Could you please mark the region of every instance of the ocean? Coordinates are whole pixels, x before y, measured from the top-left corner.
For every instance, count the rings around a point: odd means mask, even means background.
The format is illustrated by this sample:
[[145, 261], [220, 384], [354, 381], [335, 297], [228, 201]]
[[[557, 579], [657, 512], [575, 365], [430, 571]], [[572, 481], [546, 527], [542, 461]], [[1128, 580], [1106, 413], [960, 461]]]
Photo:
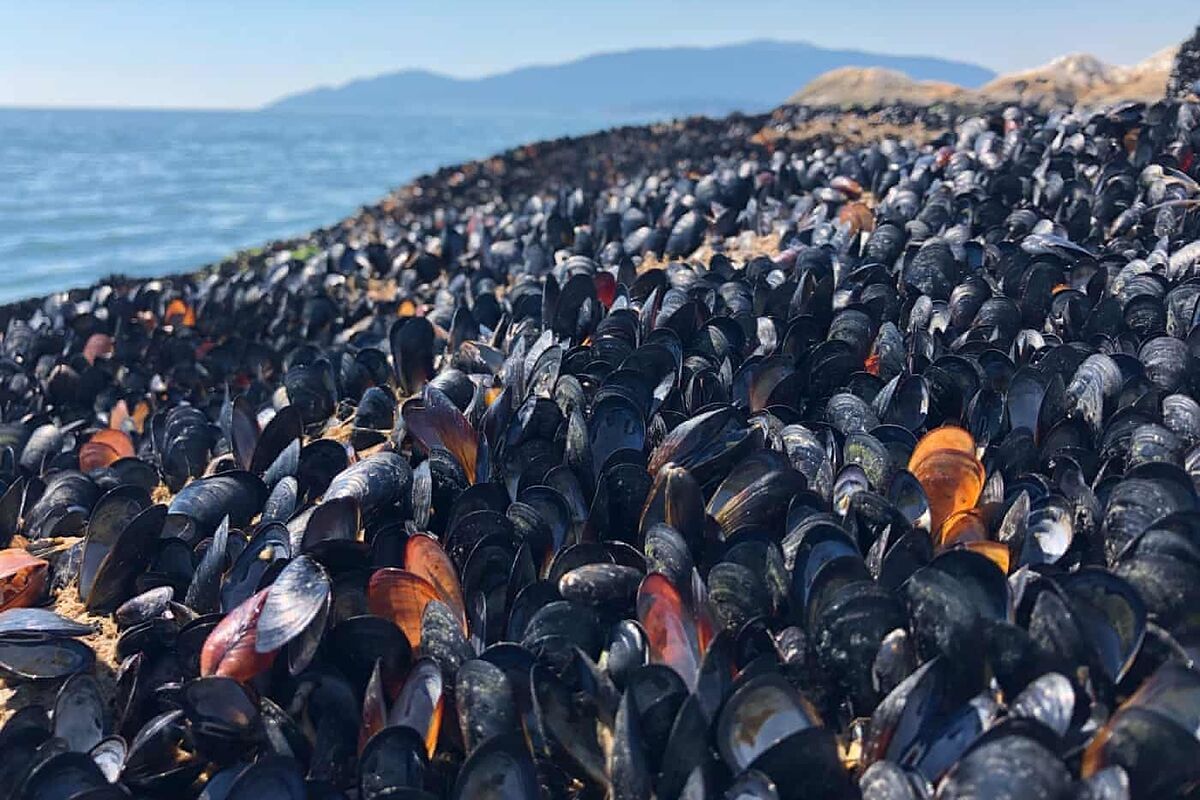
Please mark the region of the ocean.
[[649, 117], [580, 112], [565, 114], [315, 114], [280, 112], [0, 109], [0, 303], [85, 285], [114, 272], [145, 277], [196, 268], [237, 251], [332, 224], [417, 176], [447, 165], [486, 156], [521, 143], [649, 121]]

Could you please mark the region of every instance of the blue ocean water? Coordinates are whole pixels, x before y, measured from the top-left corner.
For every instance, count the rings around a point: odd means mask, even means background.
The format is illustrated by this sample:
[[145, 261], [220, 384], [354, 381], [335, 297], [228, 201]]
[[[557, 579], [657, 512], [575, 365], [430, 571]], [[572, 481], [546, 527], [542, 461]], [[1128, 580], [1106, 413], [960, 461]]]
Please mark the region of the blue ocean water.
[[484, 156], [524, 142], [594, 131], [647, 118], [596, 113], [496, 115], [430, 114], [419, 116], [247, 112], [0, 109], [0, 302], [86, 285], [107, 274], [156, 275], [202, 266], [239, 250], [332, 224], [412, 178], [441, 166]]

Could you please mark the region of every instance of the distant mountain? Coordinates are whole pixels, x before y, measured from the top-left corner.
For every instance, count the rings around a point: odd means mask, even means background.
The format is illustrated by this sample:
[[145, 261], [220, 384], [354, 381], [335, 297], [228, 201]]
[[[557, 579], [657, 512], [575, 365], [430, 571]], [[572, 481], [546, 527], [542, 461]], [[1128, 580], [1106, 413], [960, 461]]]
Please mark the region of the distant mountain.
[[460, 79], [421, 70], [408, 70], [352, 81], [339, 87], [323, 87], [284, 97], [265, 107], [269, 109], [298, 111], [465, 110], [551, 111], [576, 108], [620, 112], [701, 113], [756, 112], [774, 107], [796, 87], [829, 70], [852, 65], [897, 70], [922, 80], [946, 81], [974, 88], [995, 77], [992, 71], [976, 65], [930, 57], [883, 55], [851, 50], [831, 50], [800, 42], [755, 41], [711, 48], [687, 47], [640, 49], [595, 55], [559, 65], [526, 67], [478, 79]]
[[1036, 68], [999, 76], [977, 89], [948, 82], [921, 80], [892, 70], [853, 67], [833, 70], [814, 79], [788, 99], [788, 103], [820, 106], [871, 107], [900, 102], [923, 104], [946, 102], [973, 105], [992, 103], [1019, 103], [1047, 108], [1054, 106], [1079, 104], [1093, 106], [1125, 100], [1150, 101], [1162, 98], [1177, 48], [1171, 47], [1158, 52], [1142, 62], [1129, 66], [1109, 65], [1088, 54], [1073, 54], [1060, 57]]

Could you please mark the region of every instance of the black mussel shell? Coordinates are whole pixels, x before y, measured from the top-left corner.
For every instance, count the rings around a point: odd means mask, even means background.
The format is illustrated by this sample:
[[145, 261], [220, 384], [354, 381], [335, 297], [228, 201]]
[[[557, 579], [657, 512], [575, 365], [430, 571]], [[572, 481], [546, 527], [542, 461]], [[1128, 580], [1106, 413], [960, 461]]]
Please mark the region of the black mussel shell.
[[32, 608], [13, 608], [0, 612], [0, 642], [18, 640], [39, 640], [47, 638], [83, 637], [96, 632], [92, 626], [62, 616], [48, 609], [36, 607]]
[[61, 679], [90, 670], [95, 661], [95, 653], [88, 645], [73, 639], [51, 639], [47, 640], [9, 640], [0, 642], [0, 674], [9, 680], [52, 680]]
[[498, 800], [533, 800], [541, 796], [538, 778], [533, 759], [521, 736], [509, 735], [493, 736], [473, 751], [461, 766], [451, 796], [460, 800], [471, 798], [488, 797]]

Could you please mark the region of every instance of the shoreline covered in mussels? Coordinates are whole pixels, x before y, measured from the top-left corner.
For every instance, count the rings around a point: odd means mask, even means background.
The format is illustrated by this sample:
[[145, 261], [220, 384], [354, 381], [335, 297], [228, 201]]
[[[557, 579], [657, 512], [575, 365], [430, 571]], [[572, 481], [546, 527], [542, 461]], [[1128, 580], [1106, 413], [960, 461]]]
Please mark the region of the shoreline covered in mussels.
[[895, 108], [851, 114], [786, 106], [767, 116], [687, 120], [535, 144], [419, 179], [343, 224], [186, 276], [104, 284], [0, 308], [0, 673], [6, 685], [0, 743], [0, 796], [24, 798], [647, 798], [1158, 797], [1191, 792], [1200, 782], [1200, 674], [1192, 669], [1200, 638], [1200, 368], [1200, 105], [1168, 101], [1087, 113]]
[[[229, 277], [247, 270], [270, 269], [272, 257], [283, 251], [299, 251], [300, 260], [336, 242], [350, 229], [366, 236], [374, 220], [414, 211], [428, 212], [435, 204], [418, 198], [440, 197], [447, 200], [464, 182], [464, 177], [499, 169], [522, 172], [513, 180], [505, 181], [504, 192], [527, 195], [552, 193], [556, 185], [600, 184], [579, 167], [586, 158], [613, 152], [609, 168], [621, 171], [670, 167], [672, 160], [688, 153], [671, 142], [682, 132], [697, 152], [714, 143], [717, 130], [724, 140], [711, 155], [727, 154], [729, 148], [743, 147], [760, 155], [769, 151], [771, 140], [783, 135], [812, 147], [869, 142], [888, 136], [908, 136], [921, 143], [948, 129], [952, 120], [971, 108], [947, 104], [932, 110], [915, 106], [882, 106], [850, 112], [838, 107], [782, 107], [771, 114], [735, 114], [725, 118], [694, 117], [644, 125], [627, 125], [583, 135], [529, 143], [480, 160], [450, 165], [415, 179], [379, 201], [362, 207], [355, 215], [300, 236], [272, 241], [261, 247], [244, 249], [221, 261], [181, 272], [143, 277], [113, 275], [88, 287], [73, 287], [64, 291], [83, 297], [104, 282], [135, 286], [155, 281], [194, 281], [213, 274]], [[15, 315], [28, 315], [48, 298], [44, 295], [0, 303], [0, 329]], [[532, 161], [534, 169], [519, 166]]]

